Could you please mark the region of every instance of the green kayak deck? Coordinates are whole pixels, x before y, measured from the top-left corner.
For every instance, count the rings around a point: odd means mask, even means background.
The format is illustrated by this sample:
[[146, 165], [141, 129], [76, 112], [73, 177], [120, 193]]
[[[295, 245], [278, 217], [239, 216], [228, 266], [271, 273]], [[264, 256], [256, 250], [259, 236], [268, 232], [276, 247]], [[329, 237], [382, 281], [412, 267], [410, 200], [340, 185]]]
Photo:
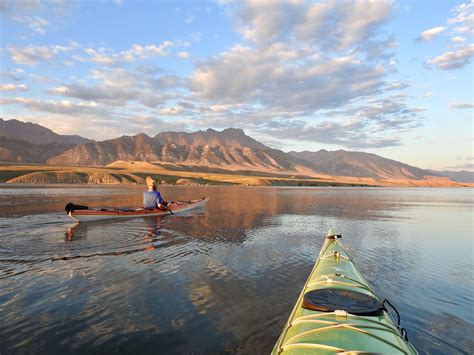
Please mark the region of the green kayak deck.
[[326, 238], [316, 263], [271, 354], [323, 354], [348, 353], [418, 354], [413, 346], [407, 341], [406, 332], [396, 324], [388, 312], [387, 307], [390, 303], [382, 300], [376, 295], [363, 276], [354, 265], [351, 258], [344, 249], [339, 237], [330, 230]]

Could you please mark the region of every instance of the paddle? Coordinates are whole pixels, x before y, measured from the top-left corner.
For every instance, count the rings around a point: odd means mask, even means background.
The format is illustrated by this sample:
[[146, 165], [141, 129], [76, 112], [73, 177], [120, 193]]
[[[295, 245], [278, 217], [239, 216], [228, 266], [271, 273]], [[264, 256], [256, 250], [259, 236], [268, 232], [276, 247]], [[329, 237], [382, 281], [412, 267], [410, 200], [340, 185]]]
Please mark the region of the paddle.
[[174, 213], [169, 207], [169, 202], [165, 202], [166, 207], [170, 213], [171, 214], [173, 215]]

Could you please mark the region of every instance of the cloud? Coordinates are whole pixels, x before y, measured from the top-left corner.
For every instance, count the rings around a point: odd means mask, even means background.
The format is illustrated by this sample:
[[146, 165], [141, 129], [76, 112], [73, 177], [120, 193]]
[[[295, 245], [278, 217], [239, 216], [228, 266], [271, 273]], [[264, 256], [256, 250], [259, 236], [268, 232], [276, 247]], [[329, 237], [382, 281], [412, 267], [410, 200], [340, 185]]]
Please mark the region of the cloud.
[[281, 42], [264, 49], [255, 49], [238, 45], [207, 62], [198, 63], [193, 76], [188, 80], [189, 87], [198, 98], [209, 101], [215, 101], [221, 103], [259, 102], [262, 106], [284, 107], [289, 111], [315, 110], [334, 107], [344, 104], [353, 99], [378, 93], [383, 85], [384, 68], [364, 63], [355, 55], [331, 58], [316, 56], [303, 50], [295, 50], [287, 48]]
[[14, 85], [16, 84], [0, 84], [0, 91], [27, 91], [28, 89], [28, 87], [24, 84]]
[[14, 15], [13, 20], [23, 25], [25, 25], [32, 31], [37, 34], [41, 35], [45, 35], [46, 33], [46, 28], [52, 24], [47, 20], [38, 16], [15, 16]]
[[418, 38], [418, 40], [425, 41], [429, 41], [437, 37], [438, 35], [446, 30], [446, 27], [440, 26], [438, 27], [432, 28], [428, 30], [422, 32]]
[[345, 2], [343, 7], [338, 1], [329, 1], [322, 3], [311, 3], [300, 1], [286, 2], [282, 1], [276, 2], [253, 0], [244, 3], [237, 13], [237, 28], [245, 38], [261, 46], [292, 39], [299, 43], [316, 44], [323, 48], [335, 50], [345, 50], [376, 35], [378, 27], [390, 18], [393, 7], [392, 3], [388, 1], [365, 1]]
[[179, 106], [185, 109], [194, 109], [195, 107], [196, 106], [192, 103], [187, 101], [179, 101], [178, 103], [178, 107]]
[[454, 36], [456, 37], [451, 38], [451, 41], [455, 43], [462, 43], [466, 41], [467, 40], [463, 37], [459, 36]]
[[462, 46], [453, 51], [449, 51], [444, 53], [437, 57], [427, 60], [427, 64], [433, 65], [439, 69], [446, 70], [460, 69], [470, 64], [471, 59], [474, 55], [474, 44], [469, 44], [471, 45]]
[[[320, 123], [311, 123], [306, 120], [288, 118], [284, 120], [280, 119], [270, 119], [255, 128], [264, 130], [268, 130], [271, 136], [284, 138], [295, 137], [296, 140], [329, 144], [336, 144], [348, 148], [377, 148], [401, 145], [401, 140], [397, 134], [420, 126], [420, 114], [427, 109], [423, 107], [410, 108], [406, 105], [404, 95], [394, 94], [387, 98], [373, 99], [368, 99], [363, 105], [355, 107], [347, 107], [341, 110], [329, 111], [322, 115], [326, 119]], [[269, 116], [273, 116], [270, 111]]]
[[17, 63], [32, 66], [37, 64], [41, 62], [50, 62], [54, 59], [61, 53], [70, 52], [75, 49], [73, 46], [38, 46], [30, 45], [26, 47], [15, 47], [13, 46], [7, 47], [7, 52], [11, 55], [11, 59]]
[[41, 6], [41, 0], [17, 0], [15, 1], [4, 1], [0, 2], [0, 12], [18, 12], [33, 11], [39, 9]]
[[88, 85], [70, 84], [67, 85], [50, 89], [49, 93], [81, 99], [83, 100], [104, 101], [111, 101], [108, 103], [112, 104], [115, 102], [119, 105], [123, 104], [126, 100], [138, 99], [140, 92], [134, 88], [122, 87], [107, 85], [102, 86], [96, 85]]
[[188, 86], [196, 99], [204, 101], [205, 105], [242, 103], [261, 106], [265, 110], [269, 108], [284, 109], [288, 112], [312, 112], [345, 104], [352, 100], [381, 93], [384, 87], [384, 77], [394, 69], [387, 52], [394, 46], [394, 41], [379, 37], [380, 26], [390, 19], [393, 6], [390, 2], [379, 2], [362, 1], [340, 5], [336, 0], [323, 3], [249, 1], [242, 4], [238, 3], [234, 18], [238, 31], [251, 43], [237, 45], [205, 61], [197, 61], [194, 73], [188, 80]]
[[190, 15], [184, 20], [186, 24], [187, 22], [188, 24], [194, 21], [194, 15]]
[[[464, 44], [466, 41], [464, 35], [472, 38], [474, 34], [474, 2], [461, 4], [453, 8], [451, 11], [454, 15], [453, 17], [447, 19], [447, 24], [449, 25], [454, 36], [451, 37], [451, 42], [458, 45], [448, 45], [449, 49], [436, 57], [427, 59], [426, 64], [430, 65], [442, 70], [453, 70], [463, 68], [470, 64], [471, 58], [474, 54], [474, 43]], [[448, 28], [440, 26], [429, 30], [422, 33], [419, 37], [423, 40], [430, 40]], [[463, 36], [459, 36], [460, 32]]]
[[0, 71], [0, 77], [4, 77], [9, 79], [11, 80], [18, 81], [23, 80], [24, 76], [24, 70], [20, 68], [17, 68], [17, 69], [9, 71]]
[[285, 139], [289, 137], [298, 141], [315, 142], [327, 144], [334, 144], [343, 146], [349, 148], [358, 148], [362, 149], [387, 147], [401, 145], [400, 138], [392, 136], [386, 137], [374, 136], [364, 130], [364, 123], [354, 120], [346, 123], [341, 123], [325, 121], [315, 125], [297, 125], [293, 124], [289, 126], [276, 129], [269, 129], [268, 131], [270, 136]]
[[49, 89], [49, 93], [62, 96], [105, 103], [114, 106], [124, 106], [130, 101], [137, 101], [148, 107], [156, 107], [165, 103], [168, 99], [169, 94], [167, 93], [170, 89], [178, 87], [182, 85], [182, 78], [172, 75], [161, 75], [163, 71], [156, 67], [145, 66], [138, 66], [136, 70], [114, 69], [105, 69], [101, 70], [95, 69], [91, 71], [92, 79], [96, 81], [96, 84], [71, 83]]
[[470, 109], [474, 108], [474, 104], [473, 103], [463, 102], [456, 102], [458, 103], [453, 103], [449, 105], [449, 110], [451, 111], [459, 109]]
[[111, 51], [104, 48], [95, 49], [93, 48], [85, 48], [84, 52], [88, 57], [83, 57], [77, 56], [75, 60], [95, 62], [99, 64], [112, 66], [114, 65], [133, 62], [140, 60], [152, 58], [159, 56], [165, 56], [169, 53], [165, 50], [173, 45], [173, 43], [169, 41], [165, 41], [159, 45], [155, 45], [153, 44], [144, 46], [137, 44], [133, 44], [130, 49], [114, 53]]
[[463, 33], [470, 36], [474, 35], [474, 4], [471, 0], [471, 2], [458, 5], [450, 12], [454, 12], [454, 17], [448, 19], [447, 22], [452, 25], [458, 25], [455, 27], [455, 31]]
[[14, 98], [0, 98], [0, 104], [4, 105], [20, 104], [32, 110], [42, 112], [46, 112], [58, 114], [76, 114], [99, 113], [104, 113], [104, 110], [95, 102], [89, 101], [73, 102], [66, 100], [57, 101], [53, 100], [43, 100], [20, 97], [16, 97]]
[[389, 83], [386, 89], [387, 90], [391, 91], [394, 90], [402, 90], [407, 88], [411, 86], [410, 85], [408, 82], [394, 81]]
[[422, 99], [430, 97], [434, 95], [436, 93], [432, 92], [427, 92], [427, 93], [420, 95], [419, 98]]
[[187, 51], [182, 51], [177, 53], [178, 57], [182, 58], [183, 59], [189, 59], [191, 57], [191, 53]]
[[183, 113], [184, 112], [183, 108], [179, 107], [166, 107], [168, 108], [163, 108], [157, 111], [159, 115], [172, 116], [179, 115]]

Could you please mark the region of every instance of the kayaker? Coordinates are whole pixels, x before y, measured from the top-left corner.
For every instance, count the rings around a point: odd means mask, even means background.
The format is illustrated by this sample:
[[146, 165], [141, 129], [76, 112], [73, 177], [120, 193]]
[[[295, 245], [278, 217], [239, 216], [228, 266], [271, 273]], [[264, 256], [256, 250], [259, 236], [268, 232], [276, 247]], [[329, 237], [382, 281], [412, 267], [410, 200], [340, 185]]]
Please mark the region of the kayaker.
[[158, 208], [166, 210], [168, 203], [164, 201], [160, 193], [157, 189], [157, 185], [156, 181], [149, 176], [146, 177], [146, 183], [149, 190], [143, 193], [143, 200], [144, 208], [149, 209], [153, 209]]

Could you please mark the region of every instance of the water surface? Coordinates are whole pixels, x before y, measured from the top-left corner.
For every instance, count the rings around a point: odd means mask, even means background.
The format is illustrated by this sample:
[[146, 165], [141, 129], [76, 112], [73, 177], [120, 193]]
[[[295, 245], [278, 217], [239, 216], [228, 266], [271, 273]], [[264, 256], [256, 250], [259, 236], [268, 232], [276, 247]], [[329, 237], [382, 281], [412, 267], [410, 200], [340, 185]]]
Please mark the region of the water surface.
[[300, 188], [246, 187], [162, 187], [166, 199], [185, 199], [209, 196], [210, 200], [205, 208], [169, 216], [75, 224], [62, 212], [65, 204], [71, 202], [93, 206], [131, 206], [140, 204], [142, 187], [61, 185], [31, 186], [2, 184], [0, 188], [0, 354], [47, 353], [98, 353], [123, 352], [180, 354], [215, 353], [266, 354], [270, 352], [316, 259], [325, 234], [330, 227], [343, 235], [343, 241], [358, 267], [381, 297], [388, 299], [397, 306], [410, 339], [422, 354], [471, 353], [473, 349], [474, 325], [473, 304], [473, 189]]

